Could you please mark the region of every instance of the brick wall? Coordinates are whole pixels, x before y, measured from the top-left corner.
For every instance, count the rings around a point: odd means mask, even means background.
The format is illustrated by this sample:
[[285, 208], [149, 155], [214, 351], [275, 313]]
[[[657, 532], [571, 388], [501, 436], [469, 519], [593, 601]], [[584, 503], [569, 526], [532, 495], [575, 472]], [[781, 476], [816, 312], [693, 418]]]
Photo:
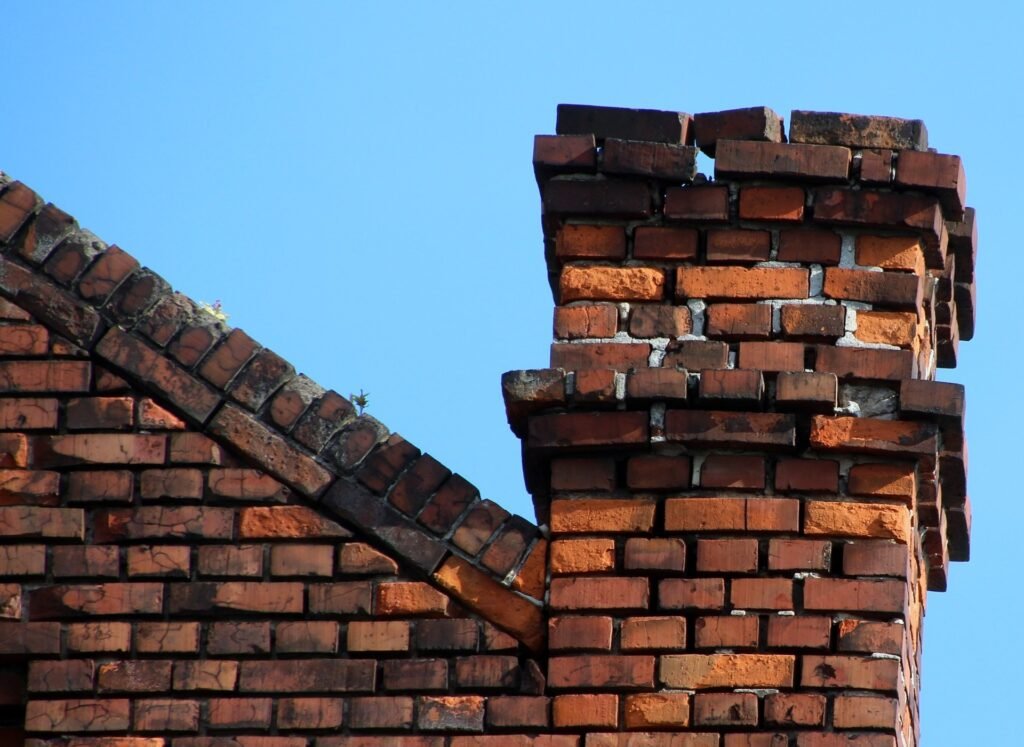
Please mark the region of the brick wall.
[[[524, 441], [526, 476], [540, 516], [550, 524], [548, 681], [555, 725], [612, 733], [649, 733], [645, 738], [593, 737], [587, 743], [751, 746], [916, 745], [922, 620], [927, 590], [945, 590], [949, 560], [967, 560], [970, 510], [966, 494], [962, 387], [933, 381], [936, 367], [955, 366], [959, 341], [973, 335], [975, 226], [959, 158], [930, 151], [923, 122], [794, 111], [786, 143], [779, 115], [763, 108], [697, 115], [562, 105], [556, 135], [536, 137], [534, 162], [543, 202], [546, 255], [556, 305], [550, 369], [508, 373], [504, 381], [511, 425]], [[714, 179], [696, 173], [697, 149], [714, 158]], [[686, 738], [660, 733], [684, 727]]]
[[[240, 329], [230, 329], [116, 246], [108, 246], [22, 184], [0, 177], [0, 739], [42, 747], [815, 747], [916, 745], [921, 629], [926, 592], [945, 588], [949, 560], [967, 560], [969, 525], [961, 387], [933, 381], [936, 366], [954, 366], [959, 340], [973, 334], [975, 228], [959, 158], [929, 152], [922, 122], [794, 112], [789, 129], [767, 108], [701, 115], [562, 106], [556, 135], [537, 137], [534, 161], [543, 199], [546, 256], [556, 302], [551, 369], [507, 373], [502, 381], [511, 424], [524, 441], [524, 471], [539, 521], [512, 515], [458, 474], [306, 377]], [[716, 159], [714, 181], [695, 172], [697, 147]]]

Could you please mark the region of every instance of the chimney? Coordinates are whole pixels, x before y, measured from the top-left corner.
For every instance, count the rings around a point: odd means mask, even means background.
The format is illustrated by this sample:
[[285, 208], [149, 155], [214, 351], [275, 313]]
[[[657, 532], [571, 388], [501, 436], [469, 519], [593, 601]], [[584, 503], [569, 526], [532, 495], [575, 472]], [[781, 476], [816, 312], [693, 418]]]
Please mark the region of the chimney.
[[[907, 747], [918, 744], [922, 619], [928, 591], [946, 590], [949, 561], [968, 560], [970, 523], [961, 385], [934, 381], [937, 367], [955, 367], [959, 342], [973, 336], [976, 229], [973, 209], [965, 207], [965, 175], [959, 157], [930, 150], [923, 121], [794, 110], [787, 129], [778, 114], [764, 107], [703, 114], [561, 105], [555, 134], [535, 138], [534, 164], [542, 198], [545, 253], [555, 304], [550, 369], [508, 372], [502, 380], [510, 424], [523, 443], [524, 470], [540, 521], [550, 526], [548, 685], [553, 698], [553, 726], [588, 730], [587, 745], [625, 745], [624, 733], [651, 733], [646, 744], [736, 747]], [[714, 176], [697, 173], [698, 151], [714, 159]]]

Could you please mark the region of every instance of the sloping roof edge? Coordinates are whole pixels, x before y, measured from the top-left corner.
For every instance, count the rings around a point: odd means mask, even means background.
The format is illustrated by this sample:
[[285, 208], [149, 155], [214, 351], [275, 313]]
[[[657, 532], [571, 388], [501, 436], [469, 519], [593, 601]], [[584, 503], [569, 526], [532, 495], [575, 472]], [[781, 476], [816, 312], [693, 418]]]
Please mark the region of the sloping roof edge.
[[0, 295], [32, 312], [39, 321], [85, 350], [177, 414], [289, 486], [320, 509], [347, 522], [421, 576], [536, 651], [544, 642], [543, 605], [547, 544], [539, 527], [482, 498], [471, 484], [366, 414], [357, 414], [348, 399], [313, 382], [272, 351], [259, 345], [240, 329], [232, 329], [118, 247], [108, 245], [78, 225], [75, 219], [0, 171]]

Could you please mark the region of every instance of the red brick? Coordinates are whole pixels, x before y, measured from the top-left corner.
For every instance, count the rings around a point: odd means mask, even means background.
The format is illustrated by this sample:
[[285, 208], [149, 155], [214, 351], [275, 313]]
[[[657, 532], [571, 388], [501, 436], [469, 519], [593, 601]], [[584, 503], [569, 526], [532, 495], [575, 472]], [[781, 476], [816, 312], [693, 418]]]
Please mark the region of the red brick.
[[808, 294], [809, 270], [797, 268], [690, 267], [681, 267], [676, 269], [676, 299], [680, 300], [692, 298], [713, 299], [765, 299], [806, 298]]
[[343, 545], [340, 552], [338, 566], [341, 573], [360, 575], [395, 575], [398, 571], [398, 565], [394, 560], [363, 543], [352, 542]]
[[804, 347], [801, 343], [744, 341], [739, 343], [739, 365], [745, 369], [774, 372], [781, 371], [804, 371]]
[[587, 458], [564, 458], [551, 460], [551, 489], [555, 491], [568, 491], [587, 490], [607, 491], [614, 488], [616, 480], [615, 467], [615, 462], [609, 459]]
[[744, 726], [756, 726], [758, 721], [758, 697], [753, 693], [697, 693], [694, 697], [694, 707], [693, 718], [695, 726], [719, 726], [723, 727]]
[[758, 177], [784, 178], [795, 177], [807, 181], [820, 180], [847, 181], [852, 154], [848, 148], [834, 146], [723, 140], [717, 144], [715, 163], [715, 178]]
[[142, 380], [157, 390], [182, 412], [198, 421], [205, 421], [219, 404], [219, 397], [207, 386], [152, 348], [116, 327], [112, 327], [94, 349], [101, 357]]
[[452, 542], [463, 551], [470, 555], [476, 555], [509, 517], [508, 512], [490, 500], [477, 501], [463, 518], [458, 528], [452, 536]]
[[238, 669], [238, 662], [233, 661], [208, 659], [197, 661], [175, 661], [173, 672], [173, 686], [175, 690], [211, 690], [226, 691], [234, 689], [237, 681]]
[[357, 652], [384, 652], [405, 651], [409, 649], [410, 639], [410, 623], [406, 621], [397, 621], [382, 620], [378, 621], [354, 621], [349, 623], [347, 630], [346, 647], [348, 651]]
[[383, 686], [387, 690], [402, 692], [417, 690], [446, 690], [448, 685], [448, 662], [443, 659], [418, 659], [402, 660], [382, 661]]
[[729, 219], [729, 201], [728, 188], [723, 186], [689, 186], [685, 187], [674, 187], [667, 190], [665, 195], [664, 214], [667, 219], [725, 221]]
[[285, 501], [290, 494], [288, 489], [272, 477], [258, 470], [238, 468], [209, 469], [208, 476], [209, 489], [213, 495], [226, 498], [246, 499], [256, 501], [272, 500], [278, 502]]
[[45, 355], [49, 347], [49, 334], [47, 329], [39, 325], [21, 324], [13, 325], [4, 323], [0, 328], [0, 355]]
[[200, 624], [195, 622], [139, 622], [136, 627], [135, 645], [137, 653], [197, 653], [199, 648]]
[[577, 403], [607, 403], [616, 401], [616, 372], [611, 369], [584, 369], [576, 372], [573, 401]]
[[111, 652], [126, 653], [130, 650], [131, 642], [131, 624], [121, 622], [74, 623], [66, 626], [66, 639], [68, 650], [77, 653]]
[[171, 689], [172, 662], [156, 660], [123, 660], [104, 663], [100, 665], [97, 674], [97, 685], [100, 693], [145, 692], [163, 692]]
[[696, 229], [661, 226], [638, 226], [634, 231], [633, 258], [660, 261], [679, 261], [694, 260], [697, 256], [699, 235]]
[[815, 371], [833, 373], [841, 379], [878, 379], [898, 381], [916, 376], [913, 352], [904, 350], [883, 350], [825, 346], [816, 346]]
[[242, 545], [240, 546], [201, 546], [198, 550], [198, 566], [199, 574], [205, 576], [243, 576], [257, 577], [262, 576], [263, 560], [263, 545]]
[[766, 464], [765, 457], [717, 454], [712, 454], [707, 456], [701, 467], [701, 488], [728, 488], [740, 490], [747, 489], [763, 490], [765, 485]]
[[507, 690], [515, 687], [519, 677], [519, 663], [516, 656], [488, 655], [481, 655], [477, 655], [458, 658], [455, 663], [455, 682], [458, 687], [465, 689], [476, 688], [493, 689], [498, 688]]
[[79, 509], [66, 509], [23, 506], [0, 506], [0, 535], [8, 541], [15, 538], [33, 537], [62, 538], [82, 540], [84, 538], [83, 511]]
[[0, 391], [5, 393], [14, 392], [88, 392], [91, 369], [90, 363], [85, 361], [59, 360], [38, 361], [34, 360], [0, 361]]
[[566, 179], [557, 177], [547, 181], [542, 188], [542, 196], [545, 214], [561, 214], [614, 215], [628, 217], [646, 217], [652, 213], [652, 196], [647, 185], [638, 181], [623, 179], [584, 179], [576, 178]]
[[330, 545], [321, 545], [290, 544], [271, 547], [270, 565], [271, 575], [275, 577], [284, 576], [333, 576], [333, 564], [334, 548]]
[[[59, 623], [39, 622], [18, 622], [0, 622], [0, 654], [24, 657], [30, 655], [45, 654], [49, 655], [60, 654], [61, 650], [61, 627]], [[68, 648], [72, 651], [71, 629], [75, 626], [68, 626]]]
[[221, 464], [223, 460], [223, 453], [220, 446], [202, 434], [196, 433], [176, 433], [170, 435], [170, 462], [177, 463]]
[[308, 611], [316, 613], [328, 613], [345, 614], [368, 613], [372, 605], [372, 584], [368, 581], [351, 581], [328, 584], [320, 584], [310, 585], [308, 589]]
[[9, 242], [19, 228], [30, 216], [40, 203], [36, 194], [20, 182], [12, 182], [4, 191], [0, 198], [0, 237], [5, 242]]
[[134, 728], [140, 731], [161, 731], [165, 732], [184, 731], [193, 732], [198, 730], [200, 714], [199, 702], [192, 700], [153, 699], [133, 701], [133, 720]]
[[793, 491], [804, 493], [839, 493], [839, 462], [823, 459], [779, 459], [775, 466], [775, 490]]
[[551, 505], [551, 529], [553, 533], [630, 532], [648, 532], [653, 528], [656, 504], [653, 499], [638, 497], [627, 499], [588, 499], [554, 500]]
[[80, 464], [158, 464], [164, 461], [166, 450], [166, 437], [161, 435], [116, 434], [90, 433], [83, 434], [42, 437], [35, 440], [35, 465], [40, 466], [60, 466]]
[[677, 367], [691, 371], [711, 369], [724, 369], [728, 366], [729, 349], [726, 342], [701, 340], [686, 340], [678, 341], [670, 340], [666, 349], [666, 353], [663, 363], [663, 367]]
[[843, 547], [843, 574], [850, 576], [858, 576], [875, 575], [892, 576], [904, 578], [908, 576], [908, 549], [906, 545], [879, 540], [861, 540], [845, 543]]
[[[209, 711], [208, 722], [211, 728], [264, 729], [270, 727], [273, 701], [267, 698], [210, 698], [208, 702]], [[288, 706], [282, 701], [284, 716], [282, 720], [288, 723]]]
[[661, 616], [659, 617], [632, 617], [622, 622], [620, 633], [620, 643], [622, 651], [645, 650], [680, 650], [686, 648], [686, 618], [679, 616]]
[[270, 624], [266, 622], [214, 622], [209, 625], [207, 641], [204, 647], [208, 653], [216, 655], [257, 654], [270, 652]]
[[613, 694], [569, 694], [554, 697], [552, 703], [552, 723], [557, 728], [593, 729], [598, 728], [615, 728], [618, 724], [618, 713], [619, 697]]
[[484, 707], [485, 699], [478, 696], [422, 696], [417, 698], [418, 704], [417, 728], [427, 731], [483, 731]]
[[793, 583], [790, 579], [767, 578], [753, 578], [749, 579], [734, 579], [731, 583], [730, 601], [734, 608], [743, 609], [757, 609], [788, 610], [793, 608]]
[[56, 504], [60, 486], [60, 473], [47, 471], [9, 470], [0, 469], [0, 504], [19, 504], [32, 503], [40, 506]]
[[27, 688], [29, 692], [72, 692], [93, 691], [94, 661], [73, 659], [65, 661], [30, 661], [28, 667]]
[[[685, 371], [668, 368], [658, 368], [654, 369], [642, 368], [629, 373], [626, 384], [626, 397], [632, 400], [647, 400], [651, 399], [676, 401], [685, 400], [687, 396], [688, 377]], [[579, 374], [577, 374], [577, 388], [579, 385]]]
[[885, 185], [891, 183], [893, 176], [893, 151], [886, 149], [865, 149], [861, 152], [860, 175], [860, 181], [869, 184]]
[[46, 546], [33, 544], [7, 544], [0, 547], [0, 577], [19, 576], [29, 576], [44, 575], [46, 566]]
[[210, 582], [193, 582], [187, 585], [179, 584], [170, 585], [169, 611], [173, 614], [229, 612], [299, 613], [303, 611], [303, 587], [301, 583], [287, 582], [267, 582], [227, 581], [218, 583]]
[[646, 412], [621, 412], [570, 413], [530, 417], [527, 445], [531, 447], [541, 447], [622, 445], [644, 443], [648, 440], [648, 417]]
[[576, 370], [592, 368], [613, 369], [623, 371], [647, 366], [651, 348], [649, 344], [631, 343], [606, 343], [566, 344], [556, 343], [551, 345], [551, 367], [569, 370]]
[[706, 310], [706, 333], [713, 337], [731, 340], [756, 339], [767, 339], [772, 334], [772, 307], [767, 304], [739, 304], [717, 303], [708, 306]]
[[825, 412], [831, 413], [836, 406], [838, 394], [838, 382], [836, 374], [800, 371], [798, 372], [781, 372], [776, 380], [776, 406], [797, 410]]
[[263, 467], [308, 496], [314, 495], [324, 489], [332, 481], [333, 476], [309, 457], [290, 445], [264, 425], [236, 407], [226, 404], [209, 424], [211, 432], [227, 440], [244, 454], [253, 458]]
[[760, 624], [759, 617], [755, 615], [730, 615], [726, 616], [704, 616], [697, 618], [694, 626], [695, 630], [695, 644], [697, 648], [755, 648], [758, 644]]
[[160, 469], [156, 470], [146, 470], [141, 473], [140, 482], [140, 493], [142, 498], [146, 499], [169, 498], [177, 498], [200, 499], [203, 494], [203, 476], [201, 471], [197, 469]]
[[689, 307], [681, 306], [649, 305], [634, 305], [631, 310], [629, 325], [629, 332], [633, 337], [642, 338], [669, 337], [679, 337], [690, 333], [692, 327]]
[[55, 429], [57, 425], [58, 409], [58, 400], [49, 398], [2, 398], [0, 402], [0, 430]]
[[548, 684], [553, 689], [608, 688], [653, 688], [655, 657], [637, 655], [623, 656], [590, 654], [585, 656], [551, 657], [548, 664]]
[[826, 268], [824, 275], [824, 294], [832, 298], [916, 309], [920, 307], [923, 289], [921, 278], [914, 274], [837, 268]]
[[707, 231], [706, 242], [706, 255], [708, 263], [735, 263], [768, 261], [771, 247], [771, 237], [769, 232], [738, 229], [715, 229]]
[[251, 357], [255, 352], [258, 346], [246, 333], [239, 329], [234, 329], [225, 337], [221, 343], [205, 360], [199, 370], [201, 376], [215, 386], [222, 389], [226, 387], [232, 379]]
[[618, 310], [615, 306], [608, 304], [586, 304], [574, 306], [559, 306], [555, 308], [554, 325], [554, 335], [556, 339], [610, 338], [616, 334], [618, 322]]
[[255, 411], [259, 409], [278, 388], [295, 375], [293, 367], [278, 355], [270, 350], [262, 349], [254, 356], [232, 382], [228, 391], [231, 398], [248, 409]]
[[776, 724], [786, 726], [824, 726], [826, 699], [823, 695], [808, 693], [770, 693], [765, 698], [765, 722], [769, 724]]
[[110, 509], [96, 512], [94, 520], [94, 541], [101, 543], [140, 539], [233, 539], [234, 512], [229, 509], [196, 506], [174, 507], [151, 506], [134, 509]]
[[882, 622], [846, 619], [839, 621], [837, 647], [839, 651], [889, 654], [894, 655], [901, 655], [907, 626], [894, 622]]
[[823, 188], [816, 190], [814, 198], [814, 216], [816, 221], [829, 224], [868, 226], [893, 230], [903, 228], [919, 231], [924, 235], [926, 244], [933, 246], [938, 244], [944, 225], [939, 203], [935, 198], [912, 194], [904, 194], [880, 191]]
[[954, 220], [960, 220], [963, 216], [966, 193], [966, 179], [963, 166], [959, 156], [909, 150], [900, 153], [896, 163], [895, 180], [896, 185], [923, 190], [938, 196], [948, 217]]
[[690, 487], [692, 471], [690, 456], [672, 456], [644, 455], [630, 458], [627, 463], [627, 486], [634, 490], [665, 490], [686, 489]]
[[261, 661], [244, 661], [239, 663], [239, 680], [238, 691], [243, 692], [267, 692], [291, 694], [307, 691], [338, 692], [372, 692], [375, 676], [375, 661], [365, 659], [320, 659], [304, 660], [291, 660]]
[[739, 215], [741, 220], [798, 221], [803, 220], [805, 196], [803, 189], [794, 187], [788, 188], [760, 187], [747, 187], [740, 190], [739, 205]]
[[697, 571], [704, 572], [751, 573], [756, 572], [758, 564], [758, 543], [756, 539], [708, 539], [702, 538], [697, 541]]
[[602, 149], [601, 171], [605, 173], [650, 176], [660, 179], [676, 181], [691, 181], [696, 174], [696, 148], [684, 145], [663, 143], [657, 143], [611, 138], [607, 138]]
[[558, 167], [572, 167], [584, 170], [593, 170], [596, 166], [597, 153], [595, 139], [592, 133], [578, 135], [558, 135], [554, 136], [538, 135], [534, 137], [533, 162], [535, 166]]
[[190, 306], [187, 318], [181, 322], [187, 326], [167, 348], [167, 353], [175, 360], [186, 368], [191, 369], [204, 357], [209, 350], [223, 338], [224, 330], [213, 318], [205, 314], [199, 319], [194, 318], [197, 311], [196, 307], [189, 301]]
[[32, 700], [28, 702], [25, 715], [25, 728], [31, 732], [53, 732], [61, 735], [79, 732], [102, 732], [125, 731], [130, 727], [130, 701], [126, 699], [71, 699], [69, 700]]
[[796, 570], [810, 570], [827, 571], [831, 568], [832, 546], [829, 541], [773, 538], [769, 542], [768, 568], [773, 571]]
[[840, 688], [875, 690], [896, 690], [899, 682], [900, 661], [892, 659], [867, 658], [855, 656], [832, 656], [804, 655], [802, 663], [802, 674], [800, 684], [805, 687]]
[[627, 540], [624, 552], [624, 567], [629, 570], [657, 570], [682, 571], [685, 563], [685, 544], [682, 539], [672, 538], [649, 538], [635, 537]]
[[670, 441], [679, 441], [698, 446], [747, 448], [752, 447], [792, 447], [795, 442], [795, 421], [791, 415], [768, 413], [737, 413], [721, 411], [696, 411], [668, 410], [665, 419], [665, 436]]
[[680, 144], [689, 141], [692, 119], [689, 114], [666, 111], [568, 104], [558, 104], [556, 130], [559, 135], [576, 134], [594, 134], [598, 139], [613, 138]]
[[804, 588], [804, 607], [808, 610], [903, 613], [906, 605], [906, 583], [900, 580], [880, 579], [851, 579], [813, 578], [805, 579]]
[[349, 700], [349, 716], [348, 723], [351, 728], [362, 729], [408, 728], [412, 726], [413, 720], [413, 699], [409, 697], [358, 697]]
[[913, 505], [917, 490], [916, 468], [912, 462], [901, 464], [858, 464], [851, 467], [849, 474], [847, 491], [849, 495], [899, 499], [909, 506]]
[[549, 645], [552, 650], [586, 650], [609, 651], [612, 643], [613, 623], [610, 617], [588, 615], [589, 616], [564, 616], [552, 617], [549, 621]]
[[190, 570], [190, 548], [183, 546], [133, 546], [126, 549], [127, 572], [129, 577], [146, 576], [188, 577]]
[[777, 257], [778, 261], [793, 262], [799, 262], [809, 264], [835, 265], [839, 264], [841, 255], [841, 237], [836, 233], [829, 231], [817, 229], [802, 229], [798, 230], [784, 230], [780, 232], [779, 245]]
[[800, 648], [829, 649], [830, 639], [831, 621], [829, 617], [804, 615], [790, 616], [782, 616], [776, 615], [768, 618], [768, 630], [767, 645], [772, 648]]
[[87, 585], [55, 585], [33, 590], [29, 596], [30, 617], [34, 620], [57, 619], [93, 615], [118, 615], [157, 614], [163, 611], [163, 585], [158, 583], [108, 583]]
[[720, 609], [724, 606], [725, 596], [725, 584], [722, 578], [701, 578], [697, 579], [664, 579], [658, 583], [658, 596], [661, 607], [665, 609], [684, 609], [688, 608], [707, 609]]
[[857, 148], [876, 148], [894, 150], [914, 149], [925, 150], [928, 144], [927, 131], [923, 121], [902, 119], [893, 117], [870, 116], [840, 113], [792, 110], [790, 120], [790, 141], [804, 143], [839, 144]]
[[171, 412], [157, 404], [151, 398], [144, 398], [139, 401], [139, 410], [138, 419], [139, 427], [148, 430], [181, 430], [185, 428], [185, 423]]
[[548, 711], [550, 699], [546, 697], [516, 696], [495, 696], [488, 699], [486, 719], [488, 727], [501, 728], [522, 728], [545, 729], [549, 724]]
[[783, 123], [778, 114], [766, 107], [751, 107], [695, 115], [693, 125], [696, 142], [702, 151], [713, 158], [716, 144], [720, 140], [743, 140], [779, 142], [783, 139]]
[[650, 598], [648, 580], [639, 578], [593, 577], [553, 578], [550, 585], [550, 604], [553, 609], [647, 609]]

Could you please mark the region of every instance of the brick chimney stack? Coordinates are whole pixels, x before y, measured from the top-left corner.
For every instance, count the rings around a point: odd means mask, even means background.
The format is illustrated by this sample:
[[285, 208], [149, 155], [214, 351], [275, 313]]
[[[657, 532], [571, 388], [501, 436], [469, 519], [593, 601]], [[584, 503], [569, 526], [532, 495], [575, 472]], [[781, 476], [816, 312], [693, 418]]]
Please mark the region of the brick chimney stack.
[[[748, 747], [908, 747], [919, 743], [918, 698], [923, 616], [927, 591], [946, 590], [949, 562], [969, 559], [970, 504], [967, 498], [962, 386], [934, 381], [937, 367], [955, 367], [959, 341], [973, 336], [976, 229], [960, 158], [930, 151], [923, 122], [794, 110], [786, 129], [777, 113], [762, 107], [701, 115], [565, 105], [559, 107], [556, 135], [535, 138], [534, 163], [542, 198], [545, 251], [555, 302], [551, 368], [507, 373], [503, 382], [510, 423], [524, 443], [524, 469], [540, 520], [550, 526], [547, 684], [553, 696], [553, 727], [588, 731], [587, 746], [626, 745], [624, 733], [650, 733], [645, 745]], [[698, 149], [714, 159], [714, 178], [696, 173]]]

